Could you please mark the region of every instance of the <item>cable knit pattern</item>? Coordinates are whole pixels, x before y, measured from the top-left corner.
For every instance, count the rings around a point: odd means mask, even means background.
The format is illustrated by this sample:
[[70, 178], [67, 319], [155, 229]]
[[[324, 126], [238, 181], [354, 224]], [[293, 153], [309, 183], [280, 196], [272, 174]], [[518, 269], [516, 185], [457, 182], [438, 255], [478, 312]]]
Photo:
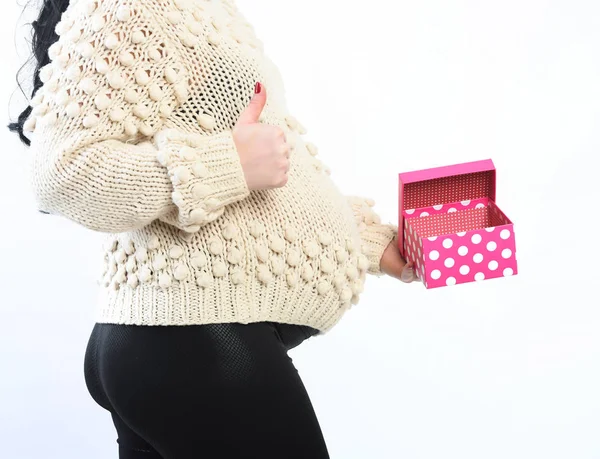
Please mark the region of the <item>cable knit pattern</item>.
[[[263, 46], [233, 0], [72, 0], [56, 29], [59, 39], [50, 49], [50, 62], [39, 72], [43, 85], [32, 98], [33, 111], [25, 126], [32, 136], [32, 183], [40, 208], [107, 235], [100, 295], [95, 317], [98, 322], [149, 325], [179, 325], [224, 322], [251, 322], [264, 320], [309, 325], [326, 333], [359, 298], [367, 274], [381, 275], [379, 263], [384, 250], [397, 233], [397, 226], [381, 223], [370, 199], [342, 195], [330, 177], [331, 171], [320, 161], [317, 146], [306, 138], [308, 130], [288, 111], [284, 86], [278, 69], [263, 50]], [[268, 90], [268, 100], [259, 122], [281, 127], [291, 148], [289, 179], [285, 187], [269, 190], [249, 191], [231, 130], [251, 99], [255, 82], [260, 80]]]

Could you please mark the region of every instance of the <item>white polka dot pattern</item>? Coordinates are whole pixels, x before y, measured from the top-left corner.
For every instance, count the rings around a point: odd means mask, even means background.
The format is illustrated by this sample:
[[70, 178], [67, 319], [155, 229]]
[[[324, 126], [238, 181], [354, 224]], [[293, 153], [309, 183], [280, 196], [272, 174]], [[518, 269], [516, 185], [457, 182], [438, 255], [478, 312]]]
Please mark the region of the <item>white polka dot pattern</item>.
[[[422, 209], [404, 213], [405, 250], [407, 259], [415, 262], [417, 271], [426, 283], [428, 289], [512, 275], [517, 272], [513, 226], [492, 201], [485, 199], [479, 199], [455, 203], [445, 204], [443, 208], [448, 209], [471, 206], [467, 209], [448, 213], [432, 213], [441, 206], [430, 207], [427, 211], [433, 214], [426, 217], [420, 217]], [[475, 209], [478, 204], [484, 205], [483, 209]], [[436, 219], [435, 225], [426, 221]]]

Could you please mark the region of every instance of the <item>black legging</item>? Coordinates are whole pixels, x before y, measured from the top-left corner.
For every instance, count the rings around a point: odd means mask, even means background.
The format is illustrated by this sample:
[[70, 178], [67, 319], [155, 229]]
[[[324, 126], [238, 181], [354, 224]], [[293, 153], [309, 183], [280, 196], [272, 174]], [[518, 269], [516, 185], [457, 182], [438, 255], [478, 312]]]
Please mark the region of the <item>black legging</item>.
[[199, 459], [204, 458], [243, 459], [328, 459], [329, 455], [312, 405], [299, 374], [287, 352], [318, 331], [309, 327], [265, 322], [246, 324], [237, 323], [178, 326], [148, 326], [95, 324], [87, 346], [84, 365], [85, 380], [90, 394], [96, 402], [110, 412], [117, 431], [120, 459]]

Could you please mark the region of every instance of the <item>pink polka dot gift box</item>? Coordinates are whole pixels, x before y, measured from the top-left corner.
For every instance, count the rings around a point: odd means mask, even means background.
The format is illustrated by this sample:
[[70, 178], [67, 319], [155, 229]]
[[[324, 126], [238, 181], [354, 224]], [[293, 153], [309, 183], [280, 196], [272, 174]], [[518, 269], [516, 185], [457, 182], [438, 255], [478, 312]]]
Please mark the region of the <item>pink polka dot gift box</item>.
[[516, 245], [513, 224], [496, 203], [496, 169], [491, 159], [409, 172], [399, 174], [399, 221], [398, 242], [400, 251], [406, 260], [414, 262], [418, 274], [427, 289], [495, 278], [517, 275]]

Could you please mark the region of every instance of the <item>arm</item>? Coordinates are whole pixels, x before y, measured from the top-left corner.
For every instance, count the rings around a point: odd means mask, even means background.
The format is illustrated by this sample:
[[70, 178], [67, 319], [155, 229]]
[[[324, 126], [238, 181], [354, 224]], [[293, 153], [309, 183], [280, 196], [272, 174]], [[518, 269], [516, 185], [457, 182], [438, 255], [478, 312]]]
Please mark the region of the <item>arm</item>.
[[[110, 19], [99, 32], [94, 32], [92, 16], [78, 19], [76, 29], [85, 30], [78, 46], [64, 29], [51, 53], [52, 60], [39, 74], [44, 84], [36, 93], [34, 110], [27, 125], [33, 130], [31, 173], [33, 190], [42, 210], [64, 216], [95, 231], [120, 232], [139, 228], [159, 219], [191, 233], [222, 215], [225, 206], [248, 196], [249, 192], [231, 131], [194, 134], [167, 127], [167, 115], [183, 104], [188, 94], [188, 71], [175, 49], [146, 9], [143, 1], [136, 1], [125, 24], [119, 23], [120, 36], [112, 33], [116, 19]], [[131, 38], [142, 29], [151, 32], [150, 39]], [[144, 70], [152, 68], [153, 79], [144, 83]], [[60, 21], [69, 25], [70, 8]], [[94, 38], [95, 47], [81, 47], [89, 44], [88, 35]], [[140, 57], [131, 62], [127, 54]], [[110, 50], [104, 45], [111, 37]], [[163, 45], [162, 53], [152, 53]]]
[[[230, 130], [203, 139], [167, 129], [157, 134], [156, 144], [149, 142], [134, 144], [115, 139], [98, 140], [66, 152], [61, 146], [49, 146], [48, 141], [55, 132], [44, 129], [36, 130], [33, 145], [32, 177], [33, 189], [41, 210], [64, 216], [92, 230], [115, 233], [137, 229], [159, 219], [189, 232], [198, 231], [201, 226], [219, 217], [227, 204], [246, 197], [249, 193]], [[177, 151], [185, 151], [185, 157], [180, 157]]]

